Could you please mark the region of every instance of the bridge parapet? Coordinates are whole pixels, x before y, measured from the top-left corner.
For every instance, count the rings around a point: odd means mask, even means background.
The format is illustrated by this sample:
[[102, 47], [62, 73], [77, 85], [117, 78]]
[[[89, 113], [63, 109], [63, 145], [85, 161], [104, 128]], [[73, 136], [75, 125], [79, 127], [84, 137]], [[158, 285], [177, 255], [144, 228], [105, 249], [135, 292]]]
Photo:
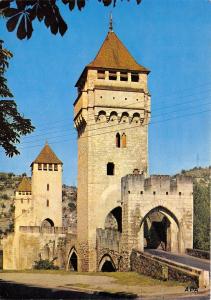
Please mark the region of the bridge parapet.
[[156, 257], [146, 253], [135, 250], [133, 250], [130, 257], [131, 261], [131, 271], [135, 271], [154, 278], [162, 280], [177, 280], [177, 281], [190, 283], [190, 282], [198, 287], [206, 288], [209, 287], [209, 272], [201, 269], [195, 268], [165, 259], [160, 257]]

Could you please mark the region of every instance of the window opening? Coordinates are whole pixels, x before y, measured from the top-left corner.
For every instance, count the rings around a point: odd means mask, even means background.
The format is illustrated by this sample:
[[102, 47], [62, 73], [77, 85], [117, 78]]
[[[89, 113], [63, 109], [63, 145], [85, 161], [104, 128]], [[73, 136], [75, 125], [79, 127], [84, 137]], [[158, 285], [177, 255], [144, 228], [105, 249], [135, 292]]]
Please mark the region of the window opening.
[[54, 164], [54, 171], [58, 171], [58, 165], [56, 164]]
[[47, 164], [44, 164], [43, 169], [43, 170], [47, 170]]
[[101, 70], [98, 70], [97, 74], [97, 78], [100, 79], [105, 79], [105, 71]]
[[117, 73], [115, 72], [109, 72], [109, 80], [117, 80]]
[[120, 148], [120, 135], [118, 132], [116, 135], [116, 147]]
[[52, 171], [53, 169], [52, 164], [49, 164], [49, 171]]
[[48, 208], [49, 206], [49, 200], [47, 198], [46, 205]]
[[120, 81], [128, 81], [128, 73], [126, 72], [120, 72]]
[[131, 73], [131, 81], [134, 82], [139, 82], [139, 74], [137, 73]]
[[107, 164], [107, 175], [114, 175], [114, 167], [115, 167], [114, 163], [110, 162]]
[[126, 135], [124, 132], [122, 135], [122, 148], [126, 148]]
[[38, 166], [38, 170], [42, 170], [42, 164], [39, 163]]
[[49, 184], [47, 184], [47, 191], [49, 191]]

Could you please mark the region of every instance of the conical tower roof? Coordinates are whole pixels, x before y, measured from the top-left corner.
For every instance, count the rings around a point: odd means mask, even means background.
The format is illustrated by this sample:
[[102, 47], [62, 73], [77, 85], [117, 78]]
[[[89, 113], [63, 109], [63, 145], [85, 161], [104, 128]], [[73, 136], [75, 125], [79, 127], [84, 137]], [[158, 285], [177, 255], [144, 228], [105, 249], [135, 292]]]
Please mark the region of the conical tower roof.
[[34, 163], [47, 163], [62, 164], [62, 161], [58, 159], [58, 158], [49, 145], [46, 142], [46, 144], [43, 148], [40, 153], [37, 157], [33, 162]]
[[31, 180], [29, 178], [25, 177], [23, 177], [22, 180], [19, 185], [17, 189], [18, 192], [31, 192]]
[[101, 68], [126, 70], [131, 71], [140, 71], [144, 72], [149, 73], [149, 70], [137, 63], [126, 47], [123, 44], [117, 36], [113, 31], [109, 31], [98, 53], [95, 58], [87, 67]]

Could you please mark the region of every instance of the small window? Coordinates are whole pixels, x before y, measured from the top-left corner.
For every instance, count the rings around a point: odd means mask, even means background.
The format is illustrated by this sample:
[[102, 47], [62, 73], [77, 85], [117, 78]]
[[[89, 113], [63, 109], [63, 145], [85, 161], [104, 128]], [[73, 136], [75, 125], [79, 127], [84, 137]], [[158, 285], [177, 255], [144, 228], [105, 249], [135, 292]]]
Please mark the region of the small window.
[[54, 171], [58, 171], [58, 164], [54, 164]]
[[139, 82], [139, 74], [137, 73], [131, 73], [131, 81], [134, 82]]
[[49, 200], [46, 201], [46, 206], [49, 207]]
[[120, 81], [128, 81], [128, 73], [126, 72], [120, 72]]
[[42, 164], [38, 163], [38, 170], [42, 170]]
[[179, 192], [179, 196], [183, 195], [181, 194], [183, 193]]
[[116, 135], [116, 147], [120, 148], [120, 135], [118, 132]]
[[117, 73], [115, 72], [109, 72], [109, 80], [117, 80]]
[[49, 164], [49, 171], [52, 171], [53, 169], [52, 164]]
[[143, 191], [141, 191], [140, 194], [143, 194]]
[[157, 194], [155, 193], [157, 192], [153, 191], [153, 195]]
[[49, 191], [49, 184], [47, 184], [47, 191]]
[[19, 192], [19, 195], [21, 195], [21, 192]]
[[23, 199], [21, 199], [21, 203], [23, 204]]
[[126, 148], [126, 135], [124, 132], [122, 135], [122, 148]]
[[47, 164], [44, 164], [43, 169], [43, 170], [47, 170]]
[[97, 74], [97, 78], [100, 79], [105, 79], [105, 71], [101, 70], [98, 70]]
[[110, 162], [107, 164], [107, 175], [114, 175], [114, 163]]
[[168, 195], [168, 192], [166, 192], [166, 195]]

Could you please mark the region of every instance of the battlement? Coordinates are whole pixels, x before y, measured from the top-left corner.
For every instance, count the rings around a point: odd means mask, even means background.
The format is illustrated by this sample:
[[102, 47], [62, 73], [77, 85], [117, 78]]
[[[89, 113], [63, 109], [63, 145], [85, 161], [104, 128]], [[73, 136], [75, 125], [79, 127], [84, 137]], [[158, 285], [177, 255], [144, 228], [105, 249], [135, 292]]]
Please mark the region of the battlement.
[[155, 196], [157, 192], [160, 194], [165, 193], [167, 196], [169, 192], [171, 194], [178, 193], [192, 193], [193, 187], [192, 178], [188, 176], [178, 175], [174, 177], [167, 175], [152, 175], [146, 179], [143, 174], [129, 174], [121, 179], [122, 185], [122, 192], [130, 194], [131, 193], [137, 193], [137, 192], [142, 194], [147, 193], [153, 193]]
[[53, 234], [67, 234], [68, 232], [68, 228], [66, 227], [50, 227], [32, 226], [20, 226], [19, 229], [20, 232], [25, 233], [36, 233]]

